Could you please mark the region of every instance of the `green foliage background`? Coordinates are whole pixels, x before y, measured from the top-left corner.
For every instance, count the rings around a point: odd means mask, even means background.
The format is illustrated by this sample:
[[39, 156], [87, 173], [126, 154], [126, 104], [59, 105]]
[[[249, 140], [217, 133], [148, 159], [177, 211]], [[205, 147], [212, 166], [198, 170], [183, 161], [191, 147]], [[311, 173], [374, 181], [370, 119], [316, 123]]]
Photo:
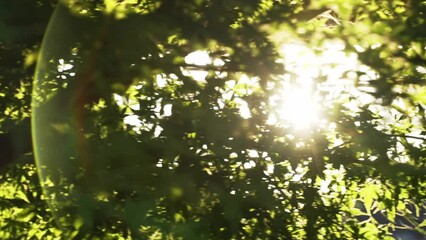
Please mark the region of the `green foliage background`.
[[[271, 1], [215, 1], [211, 0], [167, 1], [106, 0], [102, 1], [67, 0], [61, 3], [49, 27], [57, 38], [46, 37], [41, 51], [41, 41], [49, 19], [58, 3], [51, 1], [1, 0], [0, 8], [0, 111], [4, 113], [0, 121], [0, 129], [7, 145], [3, 145], [0, 203], [0, 237], [6, 239], [374, 239], [391, 239], [395, 229], [406, 228], [424, 237], [426, 224], [420, 216], [424, 214], [426, 150], [425, 146], [426, 62], [425, 2], [419, 1]], [[290, 125], [268, 125], [267, 117], [272, 108], [268, 99], [275, 94], [285, 70], [279, 60], [278, 45], [295, 39], [320, 52], [322, 44], [328, 40], [341, 40], [347, 53], [355, 53], [368, 70], [357, 69], [354, 84], [375, 98], [365, 105], [349, 92], [323, 104], [322, 108], [334, 128], [313, 128], [300, 137]], [[60, 140], [66, 135], [74, 149], [53, 149], [46, 159], [56, 154], [89, 160], [83, 175], [91, 179], [89, 183], [70, 177], [65, 187], [76, 186], [76, 190], [51, 188], [44, 182], [45, 192], [41, 189], [38, 174], [43, 173], [42, 183], [53, 173], [37, 172], [32, 150], [28, 148], [32, 98], [36, 110], [45, 121], [35, 120], [34, 132], [41, 135], [56, 132]], [[185, 62], [183, 57], [197, 50], [209, 51], [209, 56], [223, 60], [223, 65], [194, 66]], [[61, 88], [55, 70], [62, 55], [64, 59], [74, 57], [75, 79], [70, 74], [68, 85]], [[208, 70], [206, 81], [201, 83], [182, 73], [182, 68]], [[58, 202], [52, 201], [52, 193], [70, 193], [69, 202], [58, 205], [71, 208], [51, 211]], [[127, 114], [135, 114], [147, 127], [137, 130], [122, 122]], [[141, 106], [139, 110], [115, 102], [112, 94], [119, 94]], [[85, 128], [84, 145], [88, 152], [83, 152], [72, 130]], [[252, 117], [242, 118], [236, 98], [246, 101]], [[250, 84], [229, 85], [229, 81], [238, 79], [244, 74], [256, 80]], [[32, 96], [33, 74], [37, 63], [39, 73], [36, 85], [38, 96]], [[67, 165], [38, 160], [39, 168], [46, 162], [53, 172]], [[363, 80], [371, 68], [377, 77], [367, 82]], [[45, 109], [37, 110], [38, 97], [47, 102]], [[82, 114], [87, 120], [73, 121], [74, 112]], [[168, 83], [162, 87], [155, 80], [159, 74]], [[328, 181], [329, 191], [322, 191], [321, 181]], [[172, 114], [164, 114], [166, 105], [172, 105]], [[97, 26], [108, 26], [105, 35]], [[224, 99], [224, 92], [231, 92], [232, 98]], [[245, 168], [244, 163], [255, 162], [252, 168]], [[274, 167], [273, 173], [266, 173], [270, 164]], [[161, 127], [161, 134], [155, 134], [156, 127]]]

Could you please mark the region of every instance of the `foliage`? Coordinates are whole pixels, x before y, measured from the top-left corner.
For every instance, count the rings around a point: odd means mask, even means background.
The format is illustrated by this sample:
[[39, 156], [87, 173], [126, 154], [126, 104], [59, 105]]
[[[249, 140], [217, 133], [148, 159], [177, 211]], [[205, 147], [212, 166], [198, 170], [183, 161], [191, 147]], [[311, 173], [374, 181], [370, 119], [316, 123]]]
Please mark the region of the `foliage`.
[[[165, 1], [108, 0], [102, 1], [65, 0], [56, 7], [40, 49], [40, 26], [44, 27], [53, 9], [50, 0], [28, 3], [24, 0], [3, 3], [2, 26], [8, 33], [0, 36], [1, 110], [6, 114], [0, 120], [2, 133], [13, 139], [29, 132], [14, 132], [10, 126], [23, 124], [25, 118], [32, 117], [38, 175], [30, 152], [16, 150], [19, 160], [3, 170], [1, 177], [0, 208], [0, 238], [54, 239], [63, 236], [76, 239], [389, 239], [406, 229], [420, 237], [425, 236], [424, 201], [426, 196], [425, 159], [426, 50], [424, 33], [426, 4], [420, 1], [286, 1], [282, 0], [242, 1], [184, 0]], [[311, 96], [317, 100], [322, 117], [300, 129], [291, 120], [289, 105], [280, 110], [280, 102], [292, 87], [313, 78]], [[358, 59], [356, 67], [342, 70], [336, 61], [322, 62], [318, 56], [335, 57], [326, 46], [331, 43], [341, 46], [339, 54]], [[293, 48], [300, 45], [309, 50], [310, 61], [298, 59], [293, 64], [287, 61]], [[297, 72], [298, 65], [317, 70], [308, 77]], [[33, 95], [29, 89], [37, 55], [38, 59]], [[12, 10], [38, 13], [34, 15], [10, 14]], [[191, 54], [205, 57], [197, 60], [190, 60]], [[302, 99], [290, 104], [302, 106]], [[39, 24], [32, 25], [35, 16]]]

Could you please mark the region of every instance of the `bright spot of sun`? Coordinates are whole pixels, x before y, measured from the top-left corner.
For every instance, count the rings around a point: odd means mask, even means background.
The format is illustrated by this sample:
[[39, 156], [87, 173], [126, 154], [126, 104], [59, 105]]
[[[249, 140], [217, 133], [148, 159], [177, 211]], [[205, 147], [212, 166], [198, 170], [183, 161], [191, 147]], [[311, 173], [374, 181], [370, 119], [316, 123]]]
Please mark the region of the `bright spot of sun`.
[[198, 65], [201, 66], [211, 64], [212, 61], [210, 57], [209, 56], [207, 51], [194, 51], [186, 56], [185, 58], [185, 62], [188, 64]]
[[[212, 60], [209, 55], [207, 51], [194, 51], [186, 56], [185, 58], [185, 62], [190, 65], [192, 65], [196, 68], [196, 66], [204, 66], [212, 64]], [[207, 77], [208, 73], [207, 71], [198, 69], [191, 69], [192, 70], [187, 69], [189, 70], [183, 70], [183, 74], [190, 76], [195, 80], [201, 82], [205, 82], [205, 78]]]
[[321, 109], [322, 100], [319, 96], [319, 90], [325, 90], [329, 93], [335, 92], [343, 89], [343, 85], [348, 84], [343, 77], [347, 71], [353, 71], [359, 68], [356, 54], [349, 55], [344, 52], [344, 45], [340, 42], [326, 42], [318, 53], [302, 43], [294, 43], [282, 45], [279, 51], [282, 57], [283, 66], [287, 72], [282, 78], [282, 88], [276, 92], [278, 96], [274, 96], [271, 100], [275, 106], [276, 116], [270, 117], [269, 122], [271, 124], [282, 122], [287, 123], [284, 125], [290, 125], [295, 129], [300, 131], [312, 128], [318, 125], [323, 120]]
[[278, 111], [280, 119], [284, 119], [290, 121], [294, 125], [295, 129], [306, 129], [313, 124], [318, 121], [319, 115], [318, 105], [315, 100], [311, 91], [311, 90], [305, 87], [296, 87], [291, 90], [293, 91], [288, 91], [285, 93], [284, 100], [282, 104], [281, 109]]

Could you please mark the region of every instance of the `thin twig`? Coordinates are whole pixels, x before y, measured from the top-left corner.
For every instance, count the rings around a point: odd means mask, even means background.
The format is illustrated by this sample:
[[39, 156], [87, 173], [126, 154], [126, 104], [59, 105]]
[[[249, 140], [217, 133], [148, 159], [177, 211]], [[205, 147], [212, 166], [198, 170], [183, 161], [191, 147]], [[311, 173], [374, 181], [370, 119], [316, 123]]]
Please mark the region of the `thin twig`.
[[421, 140], [426, 141], [426, 138], [425, 137], [415, 136], [408, 135], [398, 134], [387, 134], [385, 135], [396, 137], [409, 138]]

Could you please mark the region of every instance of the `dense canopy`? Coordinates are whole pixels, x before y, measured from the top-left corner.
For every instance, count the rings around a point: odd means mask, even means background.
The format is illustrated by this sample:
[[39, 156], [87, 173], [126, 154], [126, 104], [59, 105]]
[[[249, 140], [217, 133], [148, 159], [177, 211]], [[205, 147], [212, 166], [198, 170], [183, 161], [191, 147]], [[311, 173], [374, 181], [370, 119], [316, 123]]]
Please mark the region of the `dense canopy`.
[[0, 238], [12, 239], [237, 239], [423, 239], [426, 235], [425, 205], [426, 193], [426, 118], [424, 109], [426, 104], [426, 1], [372, 1], [350, 0], [339, 1], [233, 0], [46, 0], [15, 0], [0, 2], [0, 110], [4, 113], [0, 118]]

